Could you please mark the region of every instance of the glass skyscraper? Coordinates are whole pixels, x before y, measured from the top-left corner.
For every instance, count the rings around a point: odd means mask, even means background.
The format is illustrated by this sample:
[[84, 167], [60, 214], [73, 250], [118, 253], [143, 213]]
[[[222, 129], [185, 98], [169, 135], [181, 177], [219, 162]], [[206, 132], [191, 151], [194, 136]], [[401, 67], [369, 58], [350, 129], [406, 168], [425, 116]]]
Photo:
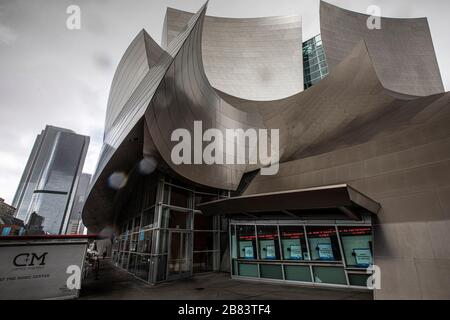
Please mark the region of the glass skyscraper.
[[69, 234], [80, 234], [84, 231], [84, 226], [82, 225], [81, 216], [82, 211], [88, 190], [91, 177], [91, 174], [82, 173], [79, 180], [69, 220], [69, 222], [66, 233]]
[[33, 212], [43, 217], [43, 231], [51, 234], [62, 234], [66, 233], [70, 214], [73, 204], [77, 187], [85, 159], [89, 143], [89, 137], [77, 134], [69, 130], [52, 126], [47, 126], [37, 137], [13, 200], [13, 206], [17, 208], [16, 217], [27, 223]]

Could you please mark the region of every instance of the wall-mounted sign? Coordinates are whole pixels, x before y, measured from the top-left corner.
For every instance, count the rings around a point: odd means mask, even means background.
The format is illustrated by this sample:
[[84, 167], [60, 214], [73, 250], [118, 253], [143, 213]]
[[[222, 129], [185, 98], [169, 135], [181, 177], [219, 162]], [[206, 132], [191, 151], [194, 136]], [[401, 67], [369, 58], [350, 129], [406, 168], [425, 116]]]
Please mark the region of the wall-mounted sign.
[[266, 246], [266, 259], [276, 259], [275, 246], [273, 245], [270, 245]]
[[63, 299], [78, 297], [79, 288], [72, 288], [68, 283], [69, 278], [74, 276], [78, 277], [78, 272], [81, 280], [81, 276], [87, 244], [87, 239], [57, 239], [59, 240], [46, 241], [42, 240], [38, 241], [32, 240], [0, 241], [0, 300], [43, 299]]
[[321, 260], [334, 260], [334, 257], [332, 249], [331, 243], [319, 243], [318, 245], [317, 243], [317, 248], [320, 261]]
[[355, 255], [355, 258], [357, 266], [364, 267], [366, 267], [372, 264], [372, 256], [371, 252], [369, 248], [354, 248], [353, 251]]
[[298, 260], [302, 259], [302, 255], [301, 246], [299, 245], [291, 245], [290, 248], [290, 258], [293, 259], [298, 259]]
[[248, 246], [244, 247], [244, 258], [251, 259], [255, 258], [254, 257], [254, 255], [253, 246]]

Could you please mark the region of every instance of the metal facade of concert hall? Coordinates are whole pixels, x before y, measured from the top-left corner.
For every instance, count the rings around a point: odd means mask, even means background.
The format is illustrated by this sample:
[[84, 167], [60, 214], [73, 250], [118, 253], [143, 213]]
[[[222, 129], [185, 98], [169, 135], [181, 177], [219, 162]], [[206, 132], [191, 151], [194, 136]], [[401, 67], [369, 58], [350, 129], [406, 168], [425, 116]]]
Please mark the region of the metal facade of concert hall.
[[[135, 37], [118, 65], [110, 90], [102, 151], [83, 212], [83, 222], [93, 234], [112, 227], [114, 231], [113, 262], [147, 282], [154, 283], [187, 277], [199, 272], [224, 271], [239, 279], [366, 290], [367, 266], [374, 264], [381, 269], [381, 289], [373, 289], [374, 299], [427, 299], [450, 298], [450, 97], [444, 90], [427, 20], [381, 18], [381, 29], [368, 30], [366, 15], [345, 10], [322, 1], [320, 7], [320, 38], [302, 39], [301, 18], [296, 16], [238, 19], [206, 16], [206, 4], [195, 14], [167, 8], [160, 47], [144, 29]], [[176, 142], [170, 140], [173, 129], [184, 128], [193, 133], [196, 120], [202, 120], [203, 129], [280, 129], [280, 166], [277, 175], [259, 175], [262, 164], [173, 164], [170, 153]]]

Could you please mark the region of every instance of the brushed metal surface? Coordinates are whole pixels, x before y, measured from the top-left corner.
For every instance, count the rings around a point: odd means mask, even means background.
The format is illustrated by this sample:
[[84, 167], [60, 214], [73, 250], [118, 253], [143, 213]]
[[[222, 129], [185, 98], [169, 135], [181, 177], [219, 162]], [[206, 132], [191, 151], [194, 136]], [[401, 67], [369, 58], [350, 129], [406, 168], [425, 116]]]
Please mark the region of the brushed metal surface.
[[[284, 98], [303, 91], [302, 29], [300, 16], [293, 15], [289, 16], [253, 18], [231, 18], [206, 16], [203, 25], [202, 54], [206, 76], [214, 88], [240, 98], [252, 100], [274, 100]], [[194, 14], [168, 7], [166, 13], [161, 44], [163, 48], [174, 39]]]
[[373, 61], [374, 67], [380, 80], [384, 87], [395, 92], [416, 96], [425, 96], [444, 92], [443, 85], [436, 57], [427, 19], [423, 18], [408, 19], [390, 18], [381, 17], [381, 29], [370, 30], [367, 26], [368, 15], [358, 13], [342, 9], [321, 0], [320, 9], [320, 21], [321, 35], [326, 54], [327, 62], [330, 70], [336, 68], [339, 63], [345, 59], [355, 45], [363, 38], [366, 42], [370, 56]]

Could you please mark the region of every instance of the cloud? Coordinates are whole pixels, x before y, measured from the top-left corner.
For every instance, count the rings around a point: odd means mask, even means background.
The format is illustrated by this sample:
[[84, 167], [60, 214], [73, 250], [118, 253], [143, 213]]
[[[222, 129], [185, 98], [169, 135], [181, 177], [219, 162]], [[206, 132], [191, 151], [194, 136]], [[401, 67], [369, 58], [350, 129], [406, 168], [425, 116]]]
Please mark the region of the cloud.
[[107, 71], [111, 69], [113, 65], [113, 62], [111, 57], [104, 53], [99, 53], [94, 55], [94, 62], [97, 67], [101, 70], [104, 71], [104, 70]]
[[16, 32], [15, 32], [10, 28], [4, 25], [0, 24], [0, 44], [9, 45], [16, 40], [18, 36]]

